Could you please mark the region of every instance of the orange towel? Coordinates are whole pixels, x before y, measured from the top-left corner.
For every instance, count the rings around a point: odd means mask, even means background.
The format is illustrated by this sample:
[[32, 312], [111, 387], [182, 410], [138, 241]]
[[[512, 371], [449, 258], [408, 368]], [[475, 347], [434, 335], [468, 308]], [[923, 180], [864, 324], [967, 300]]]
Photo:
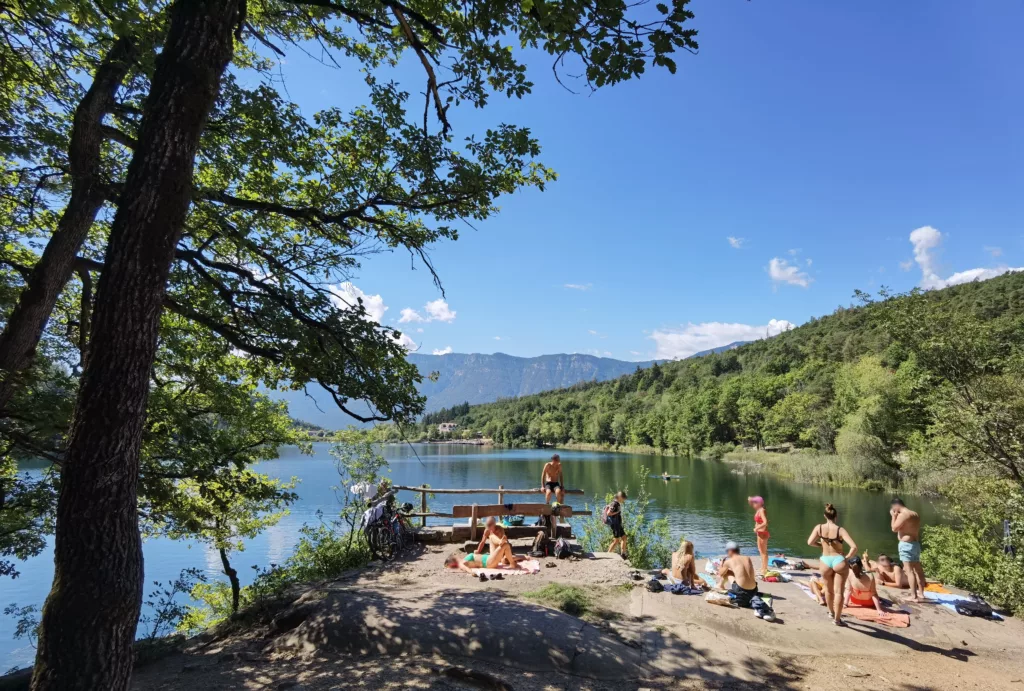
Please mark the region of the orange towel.
[[953, 592], [945, 588], [942, 584], [936, 583], [930, 583], [925, 586], [924, 590], [930, 592], [945, 594], [950, 594]]
[[908, 628], [910, 625], [910, 615], [905, 613], [895, 612], [887, 612], [883, 614], [879, 614], [873, 607], [862, 607], [852, 605], [843, 609], [843, 615], [847, 614], [861, 621], [875, 623], [896, 628]]

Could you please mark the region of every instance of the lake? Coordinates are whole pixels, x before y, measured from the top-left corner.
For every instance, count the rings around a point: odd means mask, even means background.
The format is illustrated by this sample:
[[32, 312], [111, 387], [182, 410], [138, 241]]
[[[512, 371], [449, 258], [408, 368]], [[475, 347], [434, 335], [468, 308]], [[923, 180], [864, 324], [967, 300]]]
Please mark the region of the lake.
[[[895, 552], [895, 539], [889, 529], [889, 496], [852, 489], [835, 489], [794, 483], [763, 475], [737, 475], [728, 464], [681, 458], [580, 451], [560, 451], [567, 487], [587, 490], [587, 497], [569, 496], [567, 502], [578, 508], [613, 489], [636, 489], [640, 469], [686, 476], [678, 481], [647, 480], [654, 515], [667, 517], [675, 539], [684, 535], [694, 542], [698, 555], [720, 554], [726, 541], [737, 540], [748, 554], [755, 554], [752, 515], [745, 498], [757, 494], [764, 496], [770, 521], [770, 549], [803, 557], [821, 554], [805, 542], [814, 525], [822, 522], [823, 505], [829, 501], [838, 507], [840, 520], [863, 550]], [[391, 464], [390, 479], [397, 485], [427, 485], [440, 488], [527, 488], [539, 486], [541, 469], [552, 451], [440, 445], [389, 445], [381, 448]], [[315, 444], [313, 456], [305, 456], [293, 448], [283, 449], [279, 459], [259, 465], [261, 471], [280, 478], [299, 477], [299, 500], [281, 522], [247, 544], [246, 550], [231, 557], [242, 578], [251, 580], [252, 567], [281, 562], [291, 554], [300, 526], [336, 516], [340, 504], [332, 488], [339, 483], [329, 444]], [[147, 594], [153, 581], [168, 581], [186, 567], [203, 568], [211, 578], [221, 577], [218, 554], [202, 546], [155, 538], [144, 543]], [[20, 578], [0, 580], [0, 604], [42, 604], [53, 578], [52, 554], [48, 553], [19, 564]], [[32, 663], [35, 651], [23, 641], [12, 639], [15, 623], [5, 616], [0, 622], [0, 671]], [[445, 512], [455, 503], [496, 503], [496, 496], [492, 495], [438, 495], [430, 501], [430, 509]], [[935, 506], [916, 497], [910, 502], [928, 524], [941, 520]], [[419, 494], [401, 492], [400, 499], [419, 505]]]

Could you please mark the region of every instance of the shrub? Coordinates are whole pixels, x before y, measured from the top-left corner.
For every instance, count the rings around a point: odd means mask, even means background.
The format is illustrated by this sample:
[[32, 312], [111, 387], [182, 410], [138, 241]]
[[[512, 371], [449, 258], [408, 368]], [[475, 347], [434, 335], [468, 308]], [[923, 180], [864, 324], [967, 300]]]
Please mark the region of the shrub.
[[[922, 565], [928, 576], [981, 595], [1017, 614], [1024, 613], [1024, 526], [1020, 518], [1024, 513], [1024, 497], [1012, 483], [990, 478], [961, 478], [948, 485], [943, 491], [956, 522], [954, 526], [926, 527], [923, 533]], [[1010, 540], [1004, 539], [1003, 520], [1011, 520]]]
[[[670, 563], [672, 549], [668, 520], [663, 518], [651, 519], [648, 515], [651, 499], [646, 487], [650, 471], [647, 467], [641, 467], [638, 472], [638, 489], [631, 493], [627, 488], [623, 488], [630, 497], [626, 502], [623, 511], [623, 523], [627, 536], [627, 551], [630, 564], [637, 569], [650, 569]], [[602, 501], [595, 496], [594, 503], [594, 515], [585, 518], [580, 525], [580, 543], [584, 550], [592, 552], [604, 550], [612, 540], [610, 530], [603, 522], [603, 508], [613, 500], [614, 492], [609, 492]]]

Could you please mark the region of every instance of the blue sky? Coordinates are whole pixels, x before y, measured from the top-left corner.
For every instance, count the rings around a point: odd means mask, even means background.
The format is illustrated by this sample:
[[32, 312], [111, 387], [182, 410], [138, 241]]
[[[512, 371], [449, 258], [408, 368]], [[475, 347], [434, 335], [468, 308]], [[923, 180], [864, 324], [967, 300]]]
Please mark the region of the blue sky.
[[[422, 351], [503, 352], [526, 356], [560, 352], [586, 352], [624, 359], [680, 356], [825, 314], [849, 302], [854, 289], [934, 287], [1024, 265], [1024, 99], [1019, 70], [1024, 61], [1024, 2], [993, 0], [983, 3], [694, 0], [700, 55], [680, 55], [676, 76], [655, 68], [638, 80], [591, 94], [571, 95], [553, 80], [548, 56], [528, 55], [535, 92], [519, 102], [497, 97], [485, 111], [460, 110], [451, 117], [458, 137], [505, 121], [530, 126], [543, 145], [542, 161], [561, 176], [543, 193], [530, 191], [501, 200], [502, 214], [431, 250], [447, 294], [443, 304], [426, 270], [411, 271], [407, 254], [380, 255], [367, 260], [352, 283], [373, 300], [384, 323], [402, 327]], [[303, 58], [290, 58], [284, 72], [289, 94], [308, 115], [325, 106], [351, 107], [362, 99], [349, 73], [326, 70]], [[418, 93], [423, 83], [420, 72], [399, 70], [404, 88]], [[424, 320], [397, 324], [406, 308]]]

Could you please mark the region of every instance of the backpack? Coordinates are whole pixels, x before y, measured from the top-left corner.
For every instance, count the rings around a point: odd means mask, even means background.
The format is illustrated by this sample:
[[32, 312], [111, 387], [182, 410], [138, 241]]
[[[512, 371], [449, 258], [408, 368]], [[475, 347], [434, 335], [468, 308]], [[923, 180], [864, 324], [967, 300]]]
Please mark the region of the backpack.
[[961, 615], [987, 618], [991, 618], [994, 613], [993, 608], [985, 601], [979, 599], [973, 601], [959, 600], [954, 603], [955, 610]]
[[603, 518], [603, 522], [606, 526], [611, 524], [611, 518], [610, 513], [612, 505], [609, 504], [604, 507], [602, 514]]
[[549, 539], [542, 533], [535, 539], [530, 556], [537, 557], [544, 557], [548, 556], [550, 549]]
[[553, 554], [556, 558], [561, 559], [568, 558], [571, 554], [571, 549], [569, 543], [563, 538], [558, 538], [554, 546]]
[[648, 582], [646, 586], [648, 591], [654, 593], [658, 593], [663, 592], [665, 588], [659, 580], [655, 578], [651, 578]]

